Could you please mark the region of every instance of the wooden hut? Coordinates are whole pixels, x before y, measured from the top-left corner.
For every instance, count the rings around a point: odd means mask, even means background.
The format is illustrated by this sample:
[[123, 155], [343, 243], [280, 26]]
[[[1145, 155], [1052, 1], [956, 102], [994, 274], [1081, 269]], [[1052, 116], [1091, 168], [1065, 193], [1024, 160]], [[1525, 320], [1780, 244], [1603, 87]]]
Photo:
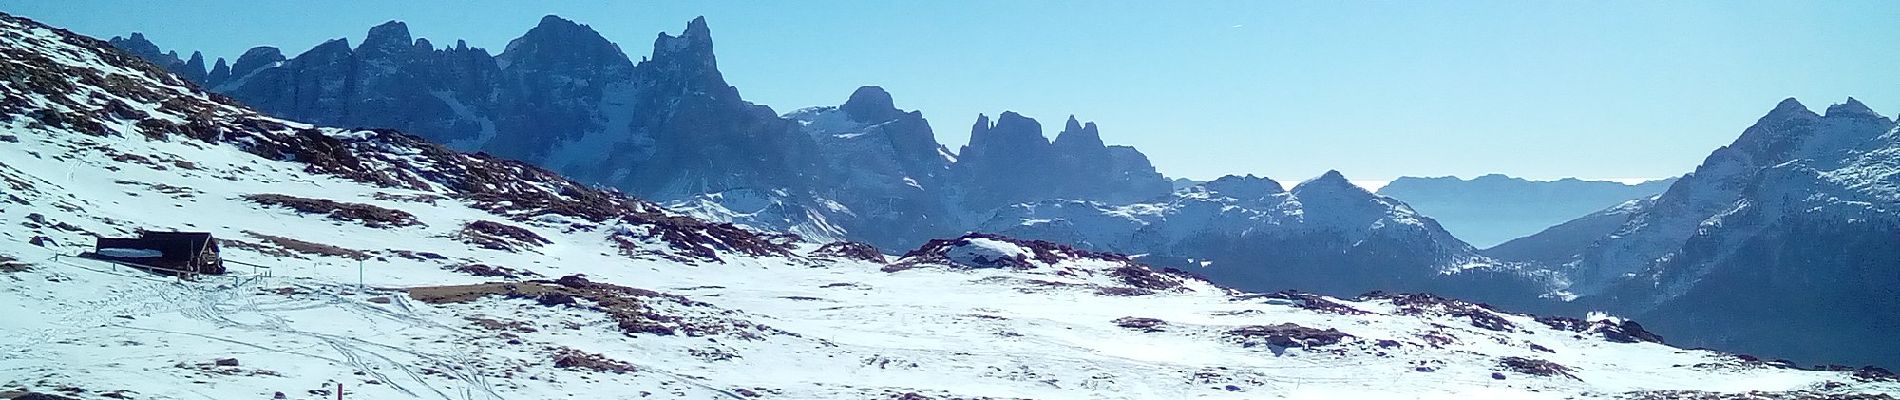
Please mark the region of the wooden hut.
[[97, 238], [95, 250], [86, 256], [104, 260], [149, 267], [160, 272], [190, 276], [199, 274], [220, 275], [226, 272], [216, 239], [209, 232], [154, 232], [146, 231], [136, 238]]

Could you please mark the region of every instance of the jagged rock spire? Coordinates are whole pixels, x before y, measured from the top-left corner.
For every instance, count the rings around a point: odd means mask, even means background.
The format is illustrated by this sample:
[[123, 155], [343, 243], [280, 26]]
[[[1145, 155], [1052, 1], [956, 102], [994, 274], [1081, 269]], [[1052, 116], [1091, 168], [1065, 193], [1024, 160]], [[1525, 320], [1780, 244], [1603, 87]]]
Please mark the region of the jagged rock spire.
[[207, 80], [207, 74], [204, 57], [201, 52], [193, 51], [188, 59], [181, 68], [180, 75], [187, 79], [200, 84], [204, 84]]
[[205, 82], [207, 87], [214, 87], [228, 80], [231, 74], [231, 69], [227, 63], [226, 59], [219, 57], [215, 62], [214, 66], [209, 71]]
[[679, 36], [674, 36], [661, 32], [655, 40], [653, 60], [667, 63], [711, 69], [716, 68], [716, 58], [713, 52], [713, 43], [710, 30], [703, 16], [691, 20]]
[[1060, 148], [1082, 151], [1087, 151], [1106, 147], [1094, 122], [1080, 123], [1072, 114], [1066, 122], [1064, 130], [1058, 134], [1053, 143]]

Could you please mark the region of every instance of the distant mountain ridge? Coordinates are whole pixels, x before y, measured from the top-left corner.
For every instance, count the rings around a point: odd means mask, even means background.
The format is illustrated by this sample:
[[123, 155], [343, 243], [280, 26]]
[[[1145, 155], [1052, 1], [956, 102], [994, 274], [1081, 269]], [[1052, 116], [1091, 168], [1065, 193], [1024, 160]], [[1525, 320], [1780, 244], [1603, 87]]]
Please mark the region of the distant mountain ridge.
[[[1406, 205], [1364, 191], [1334, 172], [1286, 190], [1267, 178], [1229, 177], [1203, 183], [1170, 181], [1134, 147], [1107, 145], [1098, 125], [1069, 116], [1051, 139], [1039, 120], [1010, 111], [976, 117], [967, 145], [954, 151], [939, 143], [922, 112], [900, 110], [891, 94], [876, 86], [860, 87], [838, 106], [809, 107], [774, 116], [769, 108], [744, 102], [718, 73], [705, 20], [694, 19], [680, 35], [659, 35], [651, 58], [635, 63], [587, 26], [550, 16], [494, 57], [475, 48], [436, 49], [425, 40], [411, 39], [400, 21], [379, 25], [361, 47], [336, 40], [285, 61], [243, 61], [250, 78], [213, 87], [245, 102], [258, 93], [294, 92], [306, 80], [350, 89], [328, 97], [262, 96], [256, 106], [268, 112], [344, 125], [391, 124], [461, 147], [527, 160], [578, 178], [617, 187], [692, 216], [820, 239], [854, 239], [886, 248], [908, 248], [929, 239], [977, 230], [1073, 243], [1087, 248], [1145, 254], [1153, 261], [1210, 273], [1230, 284], [1258, 290], [1303, 289], [1348, 296], [1371, 290], [1411, 291], [1432, 290], [1508, 302], [1505, 292], [1532, 298], [1548, 285], [1509, 266], [1492, 263]], [[1137, 216], [1139, 225], [1091, 226], [1104, 213]], [[1056, 234], [1057, 226], [1078, 227], [1078, 235]], [[1464, 286], [1494, 287], [1483, 293], [1460, 290]], [[1460, 272], [1454, 280], [1437, 278], [1442, 271]], [[389, 109], [382, 114], [351, 111], [363, 108]], [[1022, 220], [1046, 220], [1046, 225], [1021, 225]], [[1464, 281], [1490, 275], [1482, 286]], [[1255, 240], [1273, 241], [1277, 246], [1252, 246]], [[1170, 209], [1128, 214], [1123, 209]], [[252, 50], [268, 60], [275, 50]], [[1356, 271], [1338, 275], [1329, 267]]]
[[1404, 203], [1366, 191], [1335, 171], [1285, 189], [1275, 180], [1250, 176], [1227, 176], [1176, 192], [1172, 196], [1129, 204], [1071, 201], [1031, 202], [1005, 208], [978, 230], [1015, 236], [1076, 244], [1080, 248], [1140, 255], [1145, 262], [1173, 266], [1208, 276], [1211, 280], [1249, 291], [1298, 290], [1334, 294], [1380, 291], [1429, 291], [1520, 307], [1538, 304], [1553, 285], [1548, 274], [1486, 257]]
[[1401, 177], [1380, 188], [1379, 194], [1399, 199], [1441, 222], [1448, 231], [1479, 248], [1492, 247], [1513, 239], [1532, 235], [1548, 227], [1630, 200], [1652, 196], [1666, 190], [1677, 178], [1655, 180], [1632, 185], [1608, 181], [1592, 181], [1569, 178], [1551, 181], [1537, 181], [1497, 174], [1489, 174], [1467, 180], [1454, 177]]
[[1105, 145], [1095, 125], [1071, 119], [1054, 141], [1044, 138], [1036, 120], [1006, 111], [993, 126], [981, 115], [969, 146], [956, 153], [938, 143], [922, 113], [897, 110], [890, 94], [875, 86], [860, 87], [842, 106], [805, 108], [782, 116], [766, 106], [746, 102], [718, 71], [711, 31], [703, 18], [693, 19], [679, 35], [658, 34], [651, 55], [635, 62], [589, 26], [550, 15], [496, 55], [459, 41], [452, 47], [437, 47], [426, 39], [412, 38], [405, 23], [396, 20], [372, 28], [360, 46], [338, 38], [287, 59], [277, 48], [255, 47], [228, 66], [221, 58], [210, 72], [199, 62], [180, 62], [138, 33], [110, 42], [197, 83], [280, 117], [329, 125], [397, 128], [467, 151], [479, 151], [540, 165], [581, 180], [614, 187], [700, 216], [730, 220], [761, 229], [795, 232], [820, 238], [851, 238], [890, 248], [908, 248], [930, 238], [958, 234], [994, 208], [1018, 202], [1060, 198], [1120, 201], [1166, 195], [1170, 183], [1133, 147]]

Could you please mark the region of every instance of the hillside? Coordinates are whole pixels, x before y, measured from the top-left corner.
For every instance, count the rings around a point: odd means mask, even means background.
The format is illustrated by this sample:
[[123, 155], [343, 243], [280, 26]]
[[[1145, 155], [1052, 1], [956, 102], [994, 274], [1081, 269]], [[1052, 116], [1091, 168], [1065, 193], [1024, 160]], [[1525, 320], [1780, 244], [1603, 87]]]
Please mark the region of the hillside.
[[[399, 132], [314, 126], [265, 116], [98, 41], [0, 13], [0, 182], [6, 182], [0, 240], [0, 393], [16, 398], [148, 399], [334, 398], [340, 386], [348, 398], [533, 399], [566, 398], [1380, 398], [1384, 397], [1675, 398], [1754, 391], [1788, 399], [1900, 393], [1900, 382], [1883, 370], [1811, 371], [1737, 355], [1670, 347], [1637, 323], [1603, 315], [1580, 319], [1509, 314], [1478, 304], [1426, 295], [1378, 294], [1346, 299], [1292, 292], [1244, 295], [1180, 272], [1148, 267], [1122, 256], [982, 233], [936, 240], [893, 260], [864, 245], [813, 242], [675, 215], [647, 202], [582, 184], [527, 164], [456, 152]], [[212, 232], [232, 265], [233, 274], [184, 280], [73, 256], [95, 238], [175, 229]]]

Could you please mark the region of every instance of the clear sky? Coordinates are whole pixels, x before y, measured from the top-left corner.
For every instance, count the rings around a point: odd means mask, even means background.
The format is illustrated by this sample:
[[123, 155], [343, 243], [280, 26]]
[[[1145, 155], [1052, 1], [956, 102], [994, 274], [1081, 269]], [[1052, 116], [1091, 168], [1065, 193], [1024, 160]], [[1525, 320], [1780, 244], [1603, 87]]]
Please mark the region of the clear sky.
[[780, 110], [840, 103], [859, 85], [884, 85], [902, 108], [923, 110], [943, 143], [963, 144], [976, 114], [1015, 110], [1056, 129], [1068, 114], [1099, 123], [1106, 142], [1138, 146], [1168, 175], [1202, 179], [1247, 172], [1296, 182], [1335, 168], [1358, 180], [1497, 173], [1534, 178], [1627, 178], [1671, 176], [1689, 171], [1714, 148], [1727, 143], [1784, 97], [1798, 97], [1817, 112], [1852, 95], [1889, 117], [1900, 110], [1900, 1], [1469, 1], [1465, 2], [1197, 1], [1139, 3], [1130, 1], [763, 1], [630, 2], [616, 1], [178, 1], [0, 0], [0, 10], [103, 38], [140, 30], [162, 47], [232, 58], [253, 45], [276, 45], [291, 56], [332, 37], [359, 42], [369, 26], [393, 19], [406, 21], [414, 34], [442, 46], [460, 38], [495, 52], [550, 13], [591, 25], [636, 59], [649, 53], [657, 31], [677, 32], [694, 16], [705, 15], [712, 29], [721, 69], [747, 99]]

